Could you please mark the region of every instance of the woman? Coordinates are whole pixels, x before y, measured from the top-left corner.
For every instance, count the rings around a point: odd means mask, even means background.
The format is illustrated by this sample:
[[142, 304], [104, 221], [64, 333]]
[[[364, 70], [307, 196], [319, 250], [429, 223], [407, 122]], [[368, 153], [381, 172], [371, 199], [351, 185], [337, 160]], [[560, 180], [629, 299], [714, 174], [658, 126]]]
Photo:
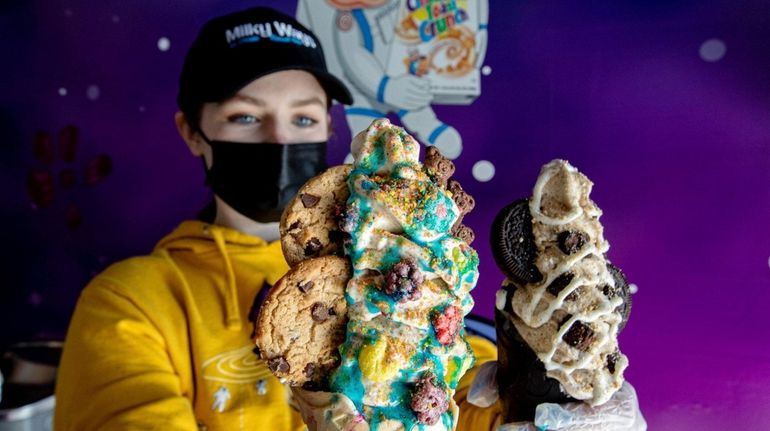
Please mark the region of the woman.
[[[56, 388], [55, 428], [60, 430], [119, 429], [193, 430], [198, 429], [305, 429], [300, 416], [286, 401], [286, 390], [252, 352], [251, 334], [257, 296], [288, 270], [278, 239], [278, 219], [283, 208], [304, 182], [325, 168], [326, 142], [331, 132], [329, 110], [332, 98], [347, 105], [353, 100], [343, 84], [327, 72], [321, 47], [315, 36], [292, 18], [267, 8], [254, 8], [214, 19], [204, 26], [188, 53], [181, 73], [176, 126], [193, 155], [202, 158], [215, 200], [204, 220], [186, 221], [160, 242], [149, 256], [136, 257], [114, 264], [90, 282], [81, 295], [67, 335]], [[494, 359], [494, 346], [476, 339], [477, 355], [482, 361]], [[461, 406], [461, 410], [488, 423], [496, 412]], [[458, 398], [463, 398], [468, 384], [459, 387]]]

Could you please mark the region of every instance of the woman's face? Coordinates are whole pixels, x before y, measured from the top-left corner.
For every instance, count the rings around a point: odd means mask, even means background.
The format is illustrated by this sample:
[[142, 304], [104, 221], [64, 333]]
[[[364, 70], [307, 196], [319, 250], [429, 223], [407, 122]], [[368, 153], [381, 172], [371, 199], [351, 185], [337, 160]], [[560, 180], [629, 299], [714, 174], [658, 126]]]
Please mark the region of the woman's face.
[[315, 77], [308, 72], [299, 70], [287, 70], [273, 73], [262, 77], [245, 86], [233, 97], [218, 103], [207, 103], [202, 107], [200, 127], [210, 140], [217, 140], [248, 143], [272, 143], [289, 144], [327, 141], [330, 133], [330, 118], [327, 107], [327, 95]]

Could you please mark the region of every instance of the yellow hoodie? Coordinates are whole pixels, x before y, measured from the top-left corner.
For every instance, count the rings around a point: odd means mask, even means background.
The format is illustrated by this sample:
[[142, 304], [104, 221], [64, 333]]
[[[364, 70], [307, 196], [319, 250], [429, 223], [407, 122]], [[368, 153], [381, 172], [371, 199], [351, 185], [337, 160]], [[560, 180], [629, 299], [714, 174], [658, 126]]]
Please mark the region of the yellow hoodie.
[[[81, 294], [67, 335], [56, 386], [55, 429], [84, 431], [94, 429], [131, 430], [305, 430], [300, 415], [287, 404], [287, 391], [253, 353], [252, 330], [249, 313], [255, 298], [265, 283], [272, 285], [288, 270], [278, 241], [269, 244], [261, 239], [228, 228], [188, 220], [159, 242], [151, 255], [127, 259], [111, 266], [92, 280]], [[463, 402], [460, 406], [462, 419], [472, 419], [473, 424], [458, 429], [489, 429], [498, 409], [478, 409]], [[492, 344], [477, 338], [471, 341], [479, 364], [495, 358], [496, 352]], [[473, 369], [459, 385], [457, 399], [463, 398], [474, 373]]]

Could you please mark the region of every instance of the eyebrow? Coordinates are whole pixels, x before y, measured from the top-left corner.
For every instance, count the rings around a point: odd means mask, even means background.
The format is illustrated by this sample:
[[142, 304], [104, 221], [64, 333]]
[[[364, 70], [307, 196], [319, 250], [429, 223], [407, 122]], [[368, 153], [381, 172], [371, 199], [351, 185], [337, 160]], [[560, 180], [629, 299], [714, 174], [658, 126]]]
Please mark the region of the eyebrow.
[[263, 100], [246, 95], [241, 94], [236, 94], [222, 103], [226, 103], [229, 101], [240, 101], [261, 107], [267, 105]]
[[[326, 108], [326, 104], [320, 97], [315, 96], [305, 99], [301, 99], [292, 101], [290, 105], [292, 107], [301, 107], [316, 104]], [[264, 100], [246, 95], [241, 94], [237, 94], [225, 101], [225, 103], [230, 100], [236, 100], [251, 104], [259, 107], [263, 107], [267, 104]]]
[[292, 107], [298, 107], [310, 105], [317, 104], [325, 108], [326, 104], [320, 97], [313, 97], [293, 101], [291, 104]]

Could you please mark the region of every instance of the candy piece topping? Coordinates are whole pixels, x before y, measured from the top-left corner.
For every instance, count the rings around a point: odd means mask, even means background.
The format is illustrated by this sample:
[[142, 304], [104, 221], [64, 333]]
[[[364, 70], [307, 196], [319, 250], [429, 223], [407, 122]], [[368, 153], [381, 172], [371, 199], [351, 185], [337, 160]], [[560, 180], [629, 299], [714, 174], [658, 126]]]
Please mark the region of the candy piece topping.
[[461, 309], [451, 304], [440, 313], [435, 315], [432, 323], [436, 333], [437, 340], [443, 345], [448, 345], [453, 342], [459, 330], [462, 317]]
[[590, 239], [584, 233], [577, 231], [564, 231], [558, 234], [557, 240], [560, 249], [564, 254], [570, 255], [580, 250]]
[[290, 368], [289, 364], [284, 357], [280, 356], [275, 358], [269, 359], [267, 364], [269, 369], [274, 373], [285, 373], [289, 372]]
[[398, 301], [415, 300], [421, 297], [420, 287], [425, 280], [424, 274], [418, 269], [415, 261], [411, 259], [403, 259], [397, 263], [386, 273], [384, 291], [386, 293]]
[[434, 425], [439, 421], [440, 417], [449, 407], [449, 402], [445, 391], [440, 387], [435, 384], [435, 377], [431, 375], [418, 380], [412, 394], [412, 400], [410, 406], [415, 413], [419, 421], [427, 425]]

